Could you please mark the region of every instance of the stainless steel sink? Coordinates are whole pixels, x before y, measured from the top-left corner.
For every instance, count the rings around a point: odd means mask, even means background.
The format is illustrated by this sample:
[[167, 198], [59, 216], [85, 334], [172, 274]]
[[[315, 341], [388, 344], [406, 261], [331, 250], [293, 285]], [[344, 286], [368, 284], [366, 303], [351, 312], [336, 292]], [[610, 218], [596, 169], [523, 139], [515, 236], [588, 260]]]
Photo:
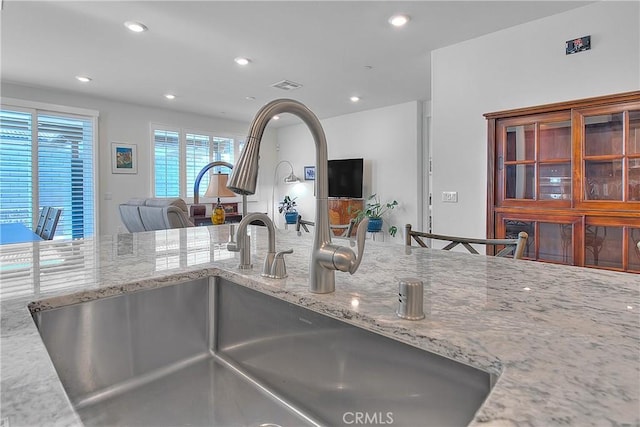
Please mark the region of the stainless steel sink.
[[219, 278], [211, 278], [97, 300], [35, 313], [34, 319], [71, 402], [86, 425], [189, 426], [271, 426], [392, 424], [396, 426], [457, 426], [467, 425], [490, 391], [490, 374], [261, 293]]

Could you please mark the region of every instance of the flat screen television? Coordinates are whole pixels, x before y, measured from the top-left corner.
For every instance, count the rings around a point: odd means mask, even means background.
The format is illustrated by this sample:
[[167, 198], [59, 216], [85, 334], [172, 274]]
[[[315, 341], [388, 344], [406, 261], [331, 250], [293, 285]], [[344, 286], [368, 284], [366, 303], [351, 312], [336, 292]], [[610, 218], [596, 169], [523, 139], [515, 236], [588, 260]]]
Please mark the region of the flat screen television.
[[363, 188], [363, 158], [357, 158], [355, 159], [340, 159], [328, 161], [328, 197], [358, 198], [362, 198]]

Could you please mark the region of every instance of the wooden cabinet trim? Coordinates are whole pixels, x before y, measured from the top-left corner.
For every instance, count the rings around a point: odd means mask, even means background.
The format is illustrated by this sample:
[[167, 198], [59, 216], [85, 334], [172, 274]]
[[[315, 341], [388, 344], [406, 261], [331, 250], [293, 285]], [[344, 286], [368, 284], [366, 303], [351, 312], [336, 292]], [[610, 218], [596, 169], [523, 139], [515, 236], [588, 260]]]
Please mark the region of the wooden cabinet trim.
[[640, 101], [640, 91], [632, 91], [623, 93], [603, 96], [594, 97], [548, 104], [487, 113], [483, 114], [487, 119], [523, 116], [527, 116], [535, 114], [543, 113], [587, 107], [592, 107], [596, 105], [616, 104], [626, 102], [635, 102]]

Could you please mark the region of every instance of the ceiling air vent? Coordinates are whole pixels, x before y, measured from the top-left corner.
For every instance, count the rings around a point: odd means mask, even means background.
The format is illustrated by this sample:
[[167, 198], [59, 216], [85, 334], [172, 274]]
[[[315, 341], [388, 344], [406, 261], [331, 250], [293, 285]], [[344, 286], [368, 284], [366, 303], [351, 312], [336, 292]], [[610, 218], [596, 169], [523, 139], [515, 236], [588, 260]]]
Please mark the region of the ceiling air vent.
[[302, 87], [302, 85], [288, 80], [284, 80], [279, 82], [278, 82], [271, 85], [271, 87], [272, 87], [288, 91], [297, 89], [301, 87]]

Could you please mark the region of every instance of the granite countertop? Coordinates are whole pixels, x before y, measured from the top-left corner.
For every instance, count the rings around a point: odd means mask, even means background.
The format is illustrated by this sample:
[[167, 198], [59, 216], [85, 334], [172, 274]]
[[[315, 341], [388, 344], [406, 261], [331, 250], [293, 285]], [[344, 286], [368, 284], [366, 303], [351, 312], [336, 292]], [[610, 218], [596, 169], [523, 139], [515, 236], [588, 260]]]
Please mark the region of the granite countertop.
[[[640, 425], [640, 279], [639, 275], [408, 247], [402, 245], [367, 241], [366, 254], [356, 275], [336, 272], [336, 293], [321, 295], [309, 293], [307, 281], [312, 235], [277, 230], [277, 250], [295, 249], [287, 258], [288, 279], [277, 280], [260, 277], [260, 267], [266, 251], [266, 228], [251, 226], [253, 270], [238, 270], [239, 254], [226, 251], [229, 226], [215, 226], [107, 236], [79, 241], [53, 241], [0, 246], [1, 350], [1, 414], [2, 426], [63, 425], [82, 425], [67, 398], [27, 308], [38, 310], [217, 274], [247, 286], [492, 373], [498, 378], [493, 389], [470, 425], [530, 426], [567, 425]], [[426, 318], [417, 322], [396, 317], [398, 279], [412, 277], [423, 280]]]

